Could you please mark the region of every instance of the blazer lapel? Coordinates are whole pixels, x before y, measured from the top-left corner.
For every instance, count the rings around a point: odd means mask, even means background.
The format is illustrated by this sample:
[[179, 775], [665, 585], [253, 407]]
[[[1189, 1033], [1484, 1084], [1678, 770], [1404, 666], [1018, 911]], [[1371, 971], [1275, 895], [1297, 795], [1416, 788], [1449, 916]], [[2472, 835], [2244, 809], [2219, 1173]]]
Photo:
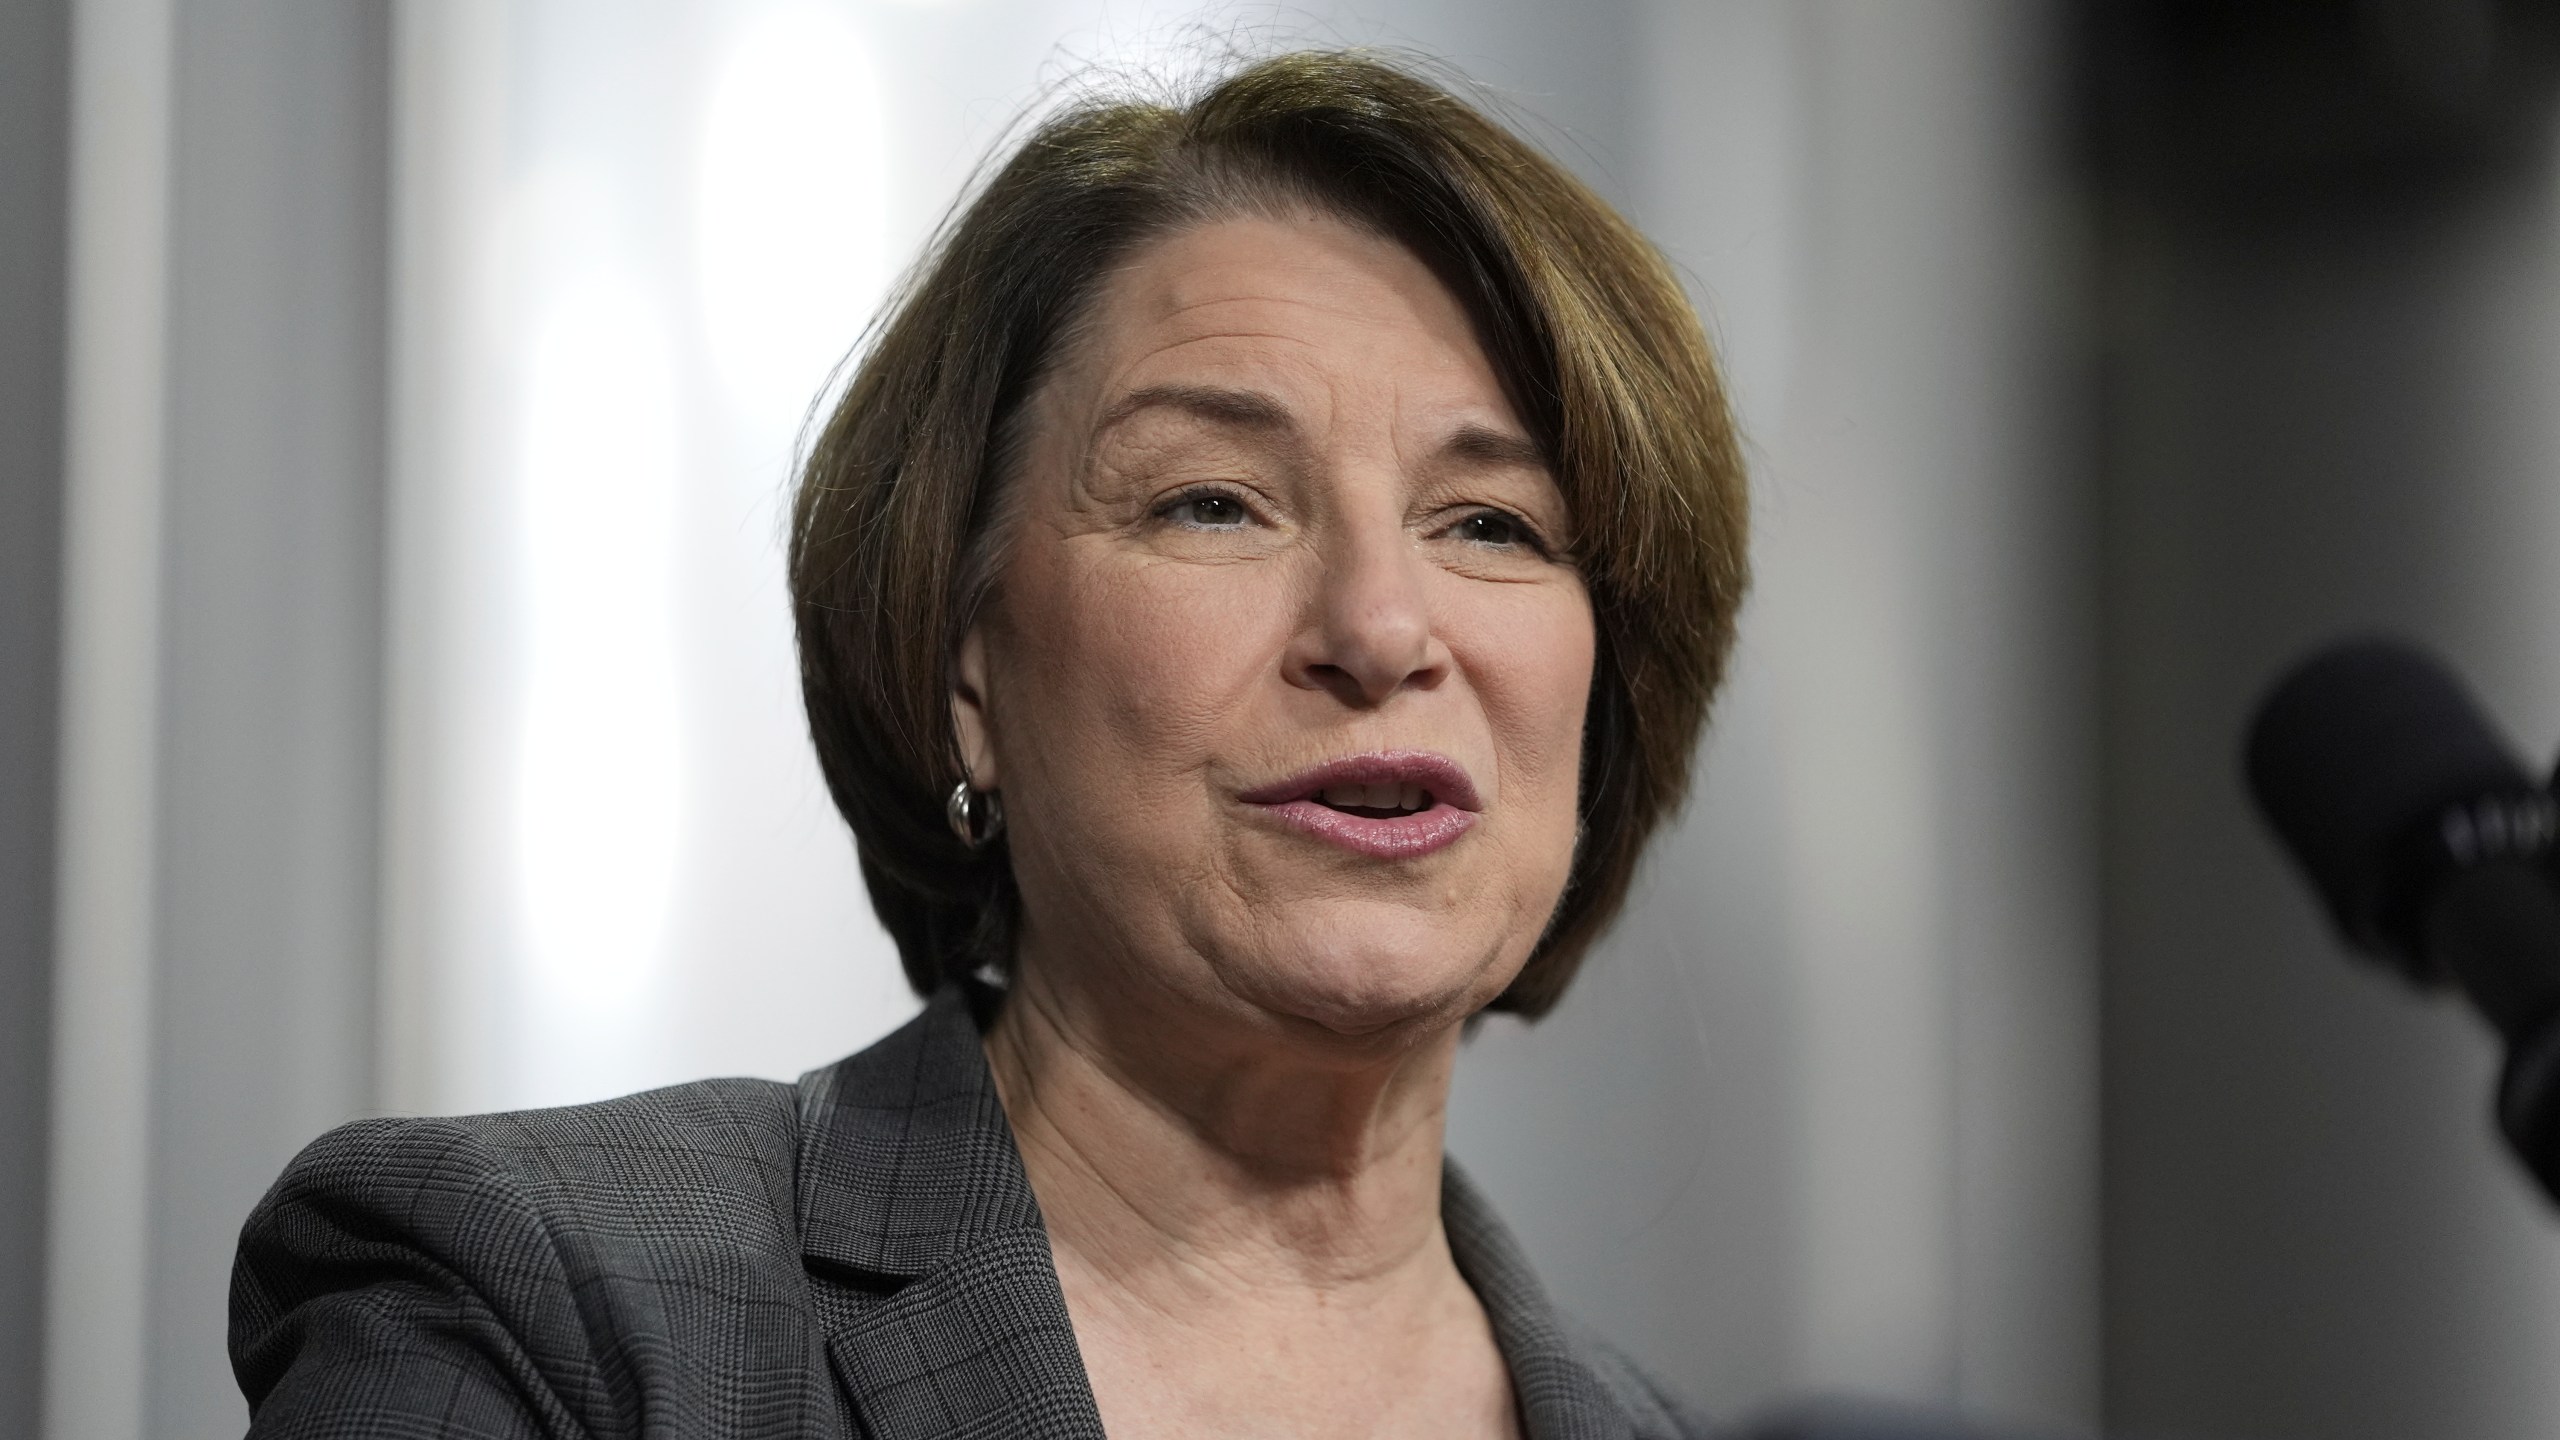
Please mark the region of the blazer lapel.
[[798, 1197], [803, 1255], [824, 1317], [829, 1357], [851, 1406], [873, 1440], [1005, 1435], [1055, 1440], [1100, 1440], [1102, 1432], [1035, 1199], [986, 1067], [965, 991], [947, 986], [911, 1024], [867, 1051], [802, 1079]]

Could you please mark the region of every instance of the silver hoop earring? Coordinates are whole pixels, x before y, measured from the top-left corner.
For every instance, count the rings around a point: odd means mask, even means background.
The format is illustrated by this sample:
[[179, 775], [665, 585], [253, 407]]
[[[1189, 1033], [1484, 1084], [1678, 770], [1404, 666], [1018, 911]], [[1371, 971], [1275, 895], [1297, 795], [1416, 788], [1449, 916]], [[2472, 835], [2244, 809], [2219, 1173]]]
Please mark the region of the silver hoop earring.
[[1004, 820], [1000, 796], [997, 791], [977, 792], [964, 780], [955, 784], [946, 802], [946, 820], [953, 833], [967, 849], [978, 850], [993, 840], [1002, 832]]

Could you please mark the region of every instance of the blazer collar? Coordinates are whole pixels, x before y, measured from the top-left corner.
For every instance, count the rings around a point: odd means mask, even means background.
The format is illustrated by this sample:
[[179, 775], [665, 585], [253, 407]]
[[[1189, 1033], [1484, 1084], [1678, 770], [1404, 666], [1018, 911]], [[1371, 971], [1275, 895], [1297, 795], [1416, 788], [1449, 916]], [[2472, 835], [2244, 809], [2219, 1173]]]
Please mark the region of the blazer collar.
[[829, 1359], [867, 1435], [886, 1440], [1001, 1434], [1048, 1440], [1102, 1440], [1103, 1434], [1037, 1206], [983, 1056], [968, 991], [948, 986], [914, 1020], [875, 1046], [800, 1081], [801, 1134], [797, 1194], [804, 1262], [817, 1277], [836, 1282], [822, 1306]]
[[955, 985], [940, 990], [915, 1019], [865, 1051], [802, 1078], [798, 1197], [804, 1255], [847, 1269], [897, 1280], [918, 1279], [990, 1236], [1042, 1227], [1039, 1212], [983, 1054], [969, 992]]
[[[804, 1260], [886, 1296], [830, 1322], [830, 1358], [873, 1434], [904, 1440], [970, 1432], [1097, 1440], [1102, 1433], [1037, 1205], [983, 1056], [977, 1013], [993, 996], [946, 985], [913, 1021], [870, 1049], [802, 1078], [798, 1204]], [[1444, 1165], [1443, 1220], [1456, 1263], [1483, 1303], [1512, 1379], [1528, 1440], [1626, 1440], [1631, 1421], [1590, 1367], [1511, 1236], [1453, 1161]]]

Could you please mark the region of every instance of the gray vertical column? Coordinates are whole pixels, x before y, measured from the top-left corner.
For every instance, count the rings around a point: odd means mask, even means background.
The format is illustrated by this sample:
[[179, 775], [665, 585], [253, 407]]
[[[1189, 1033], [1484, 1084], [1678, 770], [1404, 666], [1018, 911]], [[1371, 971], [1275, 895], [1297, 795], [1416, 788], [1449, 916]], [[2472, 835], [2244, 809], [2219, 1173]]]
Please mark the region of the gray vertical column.
[[231, 1250], [248, 1209], [296, 1148], [370, 1103], [381, 657], [389, 51], [388, 8], [229, 0], [180, 6], [174, 48], [163, 641], [152, 1115], [147, 1427], [151, 1434], [217, 1433], [245, 1418], [221, 1345]]
[[0, 8], [0, 1434], [33, 1434], [40, 1381], [52, 933], [62, 520], [66, 198], [70, 5], [64, 0], [32, 0]]
[[1786, 763], [1794, 773], [1795, 925], [1808, 1005], [1806, 1289], [1817, 1312], [1803, 1344], [1829, 1381], [1947, 1399], [1980, 1417], [2084, 1425], [2097, 1410], [2096, 798], [2090, 652], [2095, 630], [2081, 375], [2064, 362], [2081, 268], [2067, 214], [2054, 14], [2038, 0], [1990, 0], [1917, 8], [1876, 0], [1800, 5], [1811, 65], [1797, 372], [1774, 445], [1763, 637], [1794, 689]]
[[1875, 0], [1639, 4], [1628, 28], [1635, 214], [1689, 276], [1726, 364], [1753, 465], [1755, 584], [1688, 814], [1658, 843], [1622, 922], [1556, 1015], [1525, 1034], [1493, 1025], [1469, 1049], [1452, 1109], [1452, 1147], [1488, 1182], [1556, 1291], [1676, 1384], [1729, 1413], [1803, 1389], [1862, 1391], [2002, 1417], [2080, 1423], [2096, 1410], [2094, 783], [2090, 733], [2091, 590], [2076, 374], [2053, 363], [2076, 257], [2055, 217], [2063, 178], [2047, 6], [2024, 0], [1914, 7]]
[[226, 1278], [240, 1220], [286, 1157], [324, 1126], [364, 1109], [370, 1092], [382, 529], [388, 26], [381, 9], [228, 0], [173, 9], [158, 0], [75, 0], [64, 485], [61, 781], [58, 826], [43, 1428], [58, 1437], [222, 1433], [245, 1418], [224, 1357]]

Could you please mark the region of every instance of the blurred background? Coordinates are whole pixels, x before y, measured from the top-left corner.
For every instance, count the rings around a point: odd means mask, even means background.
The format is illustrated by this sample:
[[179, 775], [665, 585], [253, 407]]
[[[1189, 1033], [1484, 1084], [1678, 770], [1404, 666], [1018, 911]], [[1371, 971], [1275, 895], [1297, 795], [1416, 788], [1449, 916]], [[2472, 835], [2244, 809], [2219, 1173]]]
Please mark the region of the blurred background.
[[0, 1433], [106, 1439], [235, 1431], [246, 1418], [222, 1353], [224, 1287], [239, 1221], [295, 1149], [343, 1118], [568, 1102], [719, 1072], [787, 1077], [867, 1043], [912, 1011], [802, 737], [779, 572], [783, 486], [809, 400], [988, 152], [1042, 104], [1092, 84], [1177, 82], [1227, 57], [1305, 43], [1396, 46], [1465, 73], [1652, 234], [1686, 276], [1726, 360], [1755, 463], [1757, 588], [1687, 817], [1658, 845], [1627, 918], [1550, 1022], [1488, 1025], [1463, 1060], [1451, 1145], [1498, 1200], [1562, 1301], [1720, 1413], [1834, 1393], [1953, 1407], [1987, 1422], [2165, 1440], [2484, 1440], [2560, 1434], [2560, 1227], [2491, 1135], [2492, 1041], [2469, 1017], [2347, 960], [2243, 801], [2233, 756], [2250, 702], [2297, 651], [2354, 629], [2413, 633], [2461, 665], [2538, 763], [2560, 742], [2559, 6], [2511, 0], [1375, 0], [1276, 7], [1071, 0], [9, 0], [0, 25]]

